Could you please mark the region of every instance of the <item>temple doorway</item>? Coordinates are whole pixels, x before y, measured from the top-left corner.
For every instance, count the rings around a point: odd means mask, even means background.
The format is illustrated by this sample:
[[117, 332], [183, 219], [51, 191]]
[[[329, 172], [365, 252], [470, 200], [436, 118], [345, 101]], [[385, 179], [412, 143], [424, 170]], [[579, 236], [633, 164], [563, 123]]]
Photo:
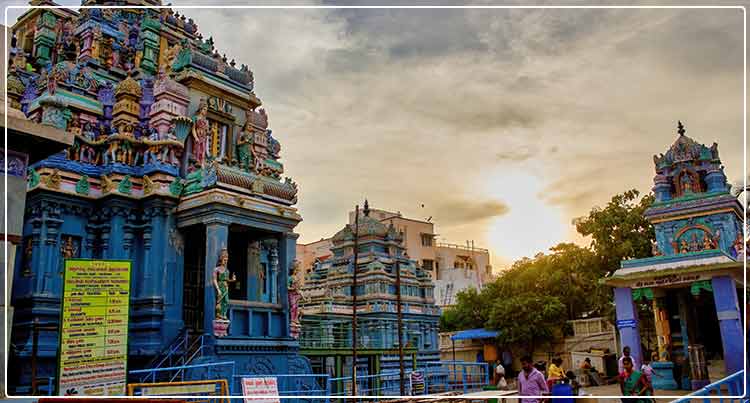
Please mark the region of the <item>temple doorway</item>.
[[203, 333], [204, 297], [204, 288], [205, 276], [204, 272], [206, 239], [205, 236], [205, 229], [200, 225], [196, 225], [183, 229], [185, 241], [183, 303], [183, 318], [186, 328], [194, 332], [199, 333]]
[[721, 334], [714, 299], [712, 294], [703, 292], [699, 295], [694, 297], [692, 303], [695, 325], [695, 343], [703, 345], [705, 349], [706, 360], [719, 360], [723, 359], [723, 352]]

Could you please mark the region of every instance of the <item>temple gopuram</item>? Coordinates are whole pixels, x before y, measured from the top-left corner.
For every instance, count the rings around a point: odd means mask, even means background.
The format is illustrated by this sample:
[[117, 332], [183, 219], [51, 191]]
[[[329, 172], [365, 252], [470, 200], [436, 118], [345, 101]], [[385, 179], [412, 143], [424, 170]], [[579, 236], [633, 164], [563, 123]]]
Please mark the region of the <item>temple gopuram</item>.
[[[17, 255], [11, 301], [15, 309], [11, 339], [9, 393], [27, 394], [34, 379], [54, 379], [57, 369], [64, 263], [72, 258], [131, 261], [130, 305], [127, 338], [127, 371], [158, 367], [165, 352], [191, 354], [181, 365], [209, 362], [233, 362], [235, 374], [311, 374], [310, 362], [299, 354], [299, 345], [290, 326], [289, 278], [295, 257], [295, 226], [302, 220], [296, 209], [297, 185], [283, 174], [279, 143], [268, 126], [268, 115], [254, 91], [254, 78], [251, 69], [220, 52], [211, 37], [203, 37], [193, 19], [167, 8], [33, 8], [24, 13], [13, 26], [7, 82], [10, 107], [21, 110], [26, 119], [75, 134], [75, 141], [66, 151], [29, 165], [21, 250]], [[81, 5], [160, 6], [160, 0], [85, 2]], [[231, 379], [231, 375], [216, 368], [213, 375]], [[52, 5], [50, 1], [32, 1], [32, 5]]]
[[[418, 266], [406, 255], [403, 234], [398, 232], [392, 224], [387, 226], [369, 215], [369, 206], [365, 201], [365, 207], [358, 219], [357, 247], [359, 252], [357, 258], [357, 367], [358, 375], [397, 374], [400, 366], [399, 358], [396, 285], [396, 269], [400, 271], [403, 324], [402, 343], [407, 370], [426, 367], [429, 363], [439, 361], [438, 322], [440, 311], [435, 302], [433, 292], [434, 286], [429, 272]], [[353, 273], [354, 269], [355, 225], [348, 224], [332, 237], [331, 257], [322, 261], [317, 260], [301, 286], [300, 317], [293, 317], [292, 326], [298, 321], [301, 326], [300, 351], [309, 358], [316, 373], [326, 373], [333, 377], [351, 376], [352, 360]], [[390, 378], [372, 378], [371, 382], [390, 383], [394, 385], [374, 384], [360, 386], [363, 390], [380, 389], [398, 390], [398, 374]], [[332, 395], [347, 391], [331, 390]], [[343, 385], [333, 385], [333, 389], [339, 388]]]
[[[644, 215], [654, 226], [656, 237], [653, 247], [653, 257], [621, 261], [621, 267], [605, 281], [614, 288], [618, 327], [622, 346], [630, 347], [637, 369], [644, 358], [651, 358], [654, 370], [653, 385], [655, 389], [698, 389], [710, 383], [706, 362], [723, 359], [725, 376], [735, 374], [744, 368], [742, 310], [740, 303], [744, 284], [743, 269], [746, 242], [743, 237], [743, 207], [730, 190], [719, 155], [717, 143], [707, 147], [686, 136], [682, 123], [678, 123], [678, 138], [665, 154], [654, 156], [655, 173], [653, 190], [656, 199]], [[651, 357], [643, 357], [642, 334], [649, 330], [642, 327], [637, 304], [650, 304], [653, 310], [653, 320], [658, 348]]]

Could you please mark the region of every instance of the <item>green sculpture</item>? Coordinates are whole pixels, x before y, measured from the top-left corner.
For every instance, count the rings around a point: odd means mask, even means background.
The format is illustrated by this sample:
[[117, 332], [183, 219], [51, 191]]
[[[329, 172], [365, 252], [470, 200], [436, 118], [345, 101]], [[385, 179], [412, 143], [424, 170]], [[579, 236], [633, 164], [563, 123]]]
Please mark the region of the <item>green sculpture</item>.
[[228, 261], [228, 252], [226, 249], [222, 249], [217, 264], [213, 272], [213, 281], [216, 292], [216, 307], [215, 318], [219, 320], [228, 320], [229, 297], [228, 290], [228, 283], [236, 281], [235, 275], [230, 273], [227, 267]]

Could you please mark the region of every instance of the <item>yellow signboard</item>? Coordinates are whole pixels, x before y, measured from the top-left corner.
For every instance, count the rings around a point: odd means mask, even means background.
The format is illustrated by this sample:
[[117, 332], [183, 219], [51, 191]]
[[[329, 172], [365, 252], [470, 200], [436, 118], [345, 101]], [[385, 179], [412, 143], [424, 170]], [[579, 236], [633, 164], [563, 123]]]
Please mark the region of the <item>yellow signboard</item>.
[[131, 262], [124, 260], [104, 260], [66, 259], [64, 276], [58, 381], [58, 394], [63, 395], [124, 395], [126, 390], [128, 325]]

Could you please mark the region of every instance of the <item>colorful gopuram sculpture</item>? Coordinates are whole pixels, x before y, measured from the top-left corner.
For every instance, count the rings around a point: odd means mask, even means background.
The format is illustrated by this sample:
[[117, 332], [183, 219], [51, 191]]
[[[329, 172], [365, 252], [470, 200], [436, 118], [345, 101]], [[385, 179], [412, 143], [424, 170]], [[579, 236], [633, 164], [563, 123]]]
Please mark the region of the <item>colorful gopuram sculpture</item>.
[[[358, 356], [362, 368], [371, 368], [377, 373], [399, 370], [398, 345], [396, 270], [400, 270], [404, 330], [402, 335], [408, 368], [439, 360], [438, 329], [439, 310], [433, 295], [434, 286], [429, 273], [418, 266], [406, 256], [403, 235], [392, 225], [386, 225], [369, 215], [367, 202], [358, 222], [357, 299], [357, 327]], [[307, 275], [302, 289], [305, 299], [301, 302], [302, 312], [300, 342], [303, 354], [310, 354], [310, 360], [320, 360], [321, 366], [329, 358], [340, 364], [351, 359], [353, 299], [351, 293], [353, 281], [355, 226], [348, 224], [332, 237], [332, 257], [322, 262], [318, 261]]]
[[654, 225], [656, 241], [652, 247], [653, 257], [621, 261], [621, 268], [606, 281], [614, 287], [618, 326], [623, 346], [628, 345], [637, 364], [648, 352], [643, 351], [639, 314], [634, 301], [647, 302], [652, 305], [657, 347], [653, 354], [658, 360], [651, 364], [657, 374], [652, 378], [656, 389], [695, 389], [708, 384], [706, 365], [706, 357], [723, 358], [727, 375], [743, 369], [743, 340], [741, 314], [738, 303], [738, 291], [743, 285], [744, 242], [742, 229], [744, 224], [742, 205], [732, 194], [719, 156], [717, 143], [707, 147], [688, 137], [682, 123], [678, 121], [678, 137], [666, 153], [653, 157], [656, 172], [653, 189], [656, 199], [644, 215]]
[[[212, 38], [204, 38], [193, 20], [168, 8], [31, 8], [13, 25], [8, 76], [9, 101], [20, 108], [29, 120], [75, 133], [73, 147], [30, 166], [23, 238], [26, 252], [19, 255], [12, 297], [16, 308], [12, 336], [11, 364], [20, 369], [10, 374], [10, 392], [27, 393], [31, 385], [31, 351], [36, 349], [36, 377], [55, 376], [58, 331], [61, 293], [64, 258], [125, 259], [133, 262], [128, 369], [143, 368], [183, 335], [205, 338], [202, 361], [235, 361], [237, 373], [252, 374], [312, 373], [307, 359], [297, 354], [299, 347], [289, 320], [288, 275], [296, 253], [294, 228], [301, 219], [295, 208], [298, 187], [290, 178], [282, 178], [284, 168], [280, 161], [280, 145], [268, 127], [268, 116], [254, 90], [254, 77], [250, 69], [220, 54]], [[161, 5], [160, 0], [84, 1], [83, 5]], [[33, 347], [34, 329], [39, 329], [38, 346]], [[34, 4], [53, 4], [36, 0]]]

